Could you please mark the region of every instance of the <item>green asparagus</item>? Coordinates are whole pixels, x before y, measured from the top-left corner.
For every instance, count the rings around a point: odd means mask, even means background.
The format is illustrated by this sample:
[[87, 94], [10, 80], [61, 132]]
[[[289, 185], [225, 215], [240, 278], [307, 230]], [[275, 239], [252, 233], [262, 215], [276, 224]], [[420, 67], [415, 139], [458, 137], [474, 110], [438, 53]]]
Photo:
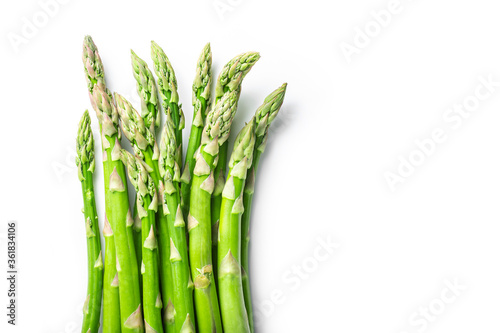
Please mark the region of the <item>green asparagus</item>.
[[211, 87], [212, 75], [211, 71], [212, 61], [212, 55], [209, 42], [204, 48], [198, 60], [197, 64], [196, 73], [192, 88], [193, 92], [192, 97], [192, 104], [194, 109], [193, 118], [184, 166], [184, 170], [181, 179], [181, 205], [185, 218], [189, 211], [189, 204], [191, 183], [195, 162], [194, 154], [199, 147], [201, 142], [201, 136], [206, 116], [210, 108], [211, 98]]
[[170, 247], [170, 262], [172, 271], [173, 287], [173, 297], [175, 333], [195, 333], [193, 294], [193, 284], [190, 273], [185, 224], [180, 204], [179, 180], [180, 176], [180, 169], [176, 161], [177, 147], [175, 133], [175, 127], [168, 111], [167, 116], [160, 143], [160, 150], [159, 167], [163, 182], [160, 182], [159, 188], [161, 205], [163, 209], [163, 213], [168, 217], [168, 231]]
[[219, 231], [218, 256], [219, 273], [218, 274], [219, 284], [218, 284], [223, 325], [226, 331], [234, 333], [249, 333], [250, 329], [245, 305], [241, 275], [241, 216], [243, 212], [243, 191], [248, 169], [252, 163], [255, 140], [255, 119], [254, 118], [241, 130], [236, 139], [229, 163], [229, 174], [222, 193], [222, 198]]
[[[160, 179], [161, 179], [158, 161], [159, 155], [158, 147], [152, 130], [146, 126], [144, 121], [137, 111], [133, 107], [123, 96], [115, 93], [115, 97], [117, 104], [117, 108], [121, 118], [123, 132], [130, 142], [136, 155], [145, 163], [157, 189], [160, 190]], [[173, 331], [174, 327], [173, 306], [172, 300], [173, 294], [173, 282], [170, 261], [165, 258], [170, 258], [170, 246], [168, 230], [168, 218], [163, 212], [163, 207], [159, 206], [159, 210], [156, 217], [158, 233], [158, 246], [160, 262], [159, 269], [163, 304], [165, 304], [165, 314], [164, 318], [166, 331], [168, 332]]]
[[101, 303], [103, 283], [103, 265], [100, 240], [100, 236], [93, 184], [93, 174], [95, 169], [94, 148], [94, 144], [88, 111], [85, 111], [80, 121], [77, 139], [77, 155], [76, 162], [78, 169], [78, 176], [82, 186], [82, 191], [84, 202], [84, 212], [87, 242], [88, 268], [88, 278], [87, 295], [83, 310], [84, 314], [82, 329], [82, 333], [97, 333], [100, 325]]
[[[216, 81], [214, 105], [217, 104], [224, 95], [233, 91], [238, 92], [238, 99], [241, 89], [241, 85], [244, 78], [255, 64], [260, 58], [259, 54], [255, 52], [248, 52], [239, 55], [230, 60], [223, 68]], [[218, 163], [215, 168], [214, 176], [216, 185], [212, 197], [211, 206], [212, 218], [212, 229], [214, 238], [212, 243], [213, 249], [214, 275], [218, 274], [217, 265], [218, 260], [217, 255], [217, 241], [218, 227], [222, 197], [222, 191], [224, 184], [227, 163], [228, 147], [228, 141], [220, 146]]]
[[[96, 112], [100, 125], [103, 151], [106, 210], [106, 216], [113, 232], [116, 251], [116, 264], [118, 273], [121, 322], [121, 329], [123, 333], [130, 332], [144, 332], [144, 327], [142, 317], [137, 264], [135, 258], [135, 250], [133, 242], [132, 220], [128, 201], [125, 168], [120, 158], [120, 142], [121, 134], [118, 124], [118, 113], [110, 93], [105, 84], [103, 65], [97, 49], [90, 36], [84, 38], [83, 60], [90, 98], [93, 107]], [[104, 330], [118, 332], [117, 328], [102, 327]]]
[[104, 277], [103, 300], [103, 333], [121, 332], [119, 296], [119, 289], [118, 273], [116, 267], [116, 251], [114, 241], [114, 236], [111, 227], [107, 218], [106, 217], [103, 229], [103, 235], [105, 239], [105, 256]]
[[121, 157], [126, 164], [129, 178], [137, 193], [136, 205], [138, 213], [142, 226], [142, 258], [141, 273], [143, 277], [144, 320], [146, 329], [146, 332], [152, 332], [163, 333], [163, 327], [161, 311], [162, 307], [162, 303], [161, 299], [158, 266], [158, 247], [156, 238], [155, 223], [155, 215], [158, 205], [158, 198], [156, 187], [145, 163], [122, 148], [121, 153]]
[[169, 60], [162, 48], [152, 40], [151, 45], [151, 54], [154, 64], [154, 69], [157, 76], [160, 95], [164, 103], [162, 103], [165, 113], [170, 112], [170, 115], [174, 123], [177, 146], [177, 162], [180, 167], [182, 164], [182, 130], [185, 126], [185, 120], [181, 105], [179, 103], [179, 98], [177, 90], [177, 83], [175, 73]]
[[282, 105], [286, 90], [287, 84], [285, 83], [265, 98], [264, 102], [257, 110], [255, 114], [255, 121], [257, 125], [255, 129], [256, 142], [254, 148], [253, 157], [245, 186], [243, 199], [244, 211], [241, 220], [241, 231], [242, 235], [241, 248], [242, 277], [243, 289], [245, 300], [245, 305], [247, 312], [251, 332], [254, 332], [254, 323], [249, 278], [248, 279], [249, 269], [249, 251], [250, 229], [250, 218], [252, 202], [254, 190], [255, 177], [260, 158], [265, 149], [268, 133], [268, 128], [277, 115]]
[[196, 155], [196, 162], [194, 170], [190, 197], [190, 212], [188, 216], [189, 248], [190, 267], [195, 289], [195, 307], [198, 327], [200, 332], [222, 332], [221, 320], [213, 274], [211, 239], [211, 195], [214, 189], [214, 167], [217, 163], [219, 148], [229, 137], [230, 129], [236, 110], [238, 94], [235, 90], [224, 96], [207, 115], [206, 124], [203, 130], [200, 149]]

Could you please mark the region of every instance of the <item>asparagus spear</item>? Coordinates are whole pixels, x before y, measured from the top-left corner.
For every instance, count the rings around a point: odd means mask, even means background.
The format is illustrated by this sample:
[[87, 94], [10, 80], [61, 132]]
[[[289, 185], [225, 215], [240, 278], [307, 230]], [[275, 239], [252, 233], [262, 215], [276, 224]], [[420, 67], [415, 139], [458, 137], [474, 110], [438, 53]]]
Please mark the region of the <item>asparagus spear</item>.
[[186, 155], [183, 173], [181, 179], [181, 205], [184, 216], [187, 216], [189, 209], [189, 204], [191, 183], [195, 162], [194, 154], [199, 147], [201, 142], [201, 136], [205, 119], [210, 107], [212, 72], [211, 74], [212, 59], [212, 55], [209, 42], [204, 48], [198, 60], [197, 64], [196, 73], [192, 88], [193, 92], [192, 97], [192, 104], [194, 109], [193, 118]]
[[170, 115], [174, 123], [175, 129], [176, 141], [178, 146], [177, 161], [180, 167], [182, 164], [182, 130], [185, 125], [184, 115], [180, 104], [179, 103], [179, 97], [177, 91], [177, 83], [175, 73], [169, 60], [165, 53], [159, 45], [153, 41], [151, 43], [151, 54], [154, 64], [154, 69], [158, 79], [159, 91], [163, 101], [163, 106], [165, 113], [170, 112]]
[[247, 169], [251, 166], [255, 141], [255, 120], [254, 118], [241, 130], [236, 139], [229, 163], [229, 174], [223, 190], [219, 229], [218, 260], [219, 269], [218, 282], [221, 311], [224, 329], [228, 332], [236, 333], [243, 332], [250, 333], [248, 317], [245, 306], [241, 274], [241, 253], [240, 249], [241, 243], [241, 216], [243, 212], [243, 194], [247, 173]]
[[231, 125], [236, 111], [238, 93], [235, 90], [224, 96], [209, 113], [203, 130], [200, 149], [196, 155], [196, 163], [193, 173], [193, 178], [190, 197], [190, 212], [188, 216], [189, 248], [189, 255], [191, 266], [191, 273], [193, 278], [195, 290], [195, 308], [198, 328], [200, 332], [222, 332], [221, 322], [216, 289], [214, 281], [212, 264], [210, 199], [214, 188], [214, 167], [217, 163], [219, 148], [228, 139]]
[[96, 112], [100, 125], [103, 151], [106, 210], [106, 214], [113, 232], [116, 251], [116, 263], [118, 274], [120, 302], [121, 326], [122, 332], [144, 332], [141, 307], [137, 264], [135, 258], [135, 249], [133, 245], [133, 233], [132, 228], [133, 222], [129, 207], [124, 164], [120, 159], [120, 142], [121, 134], [118, 124], [118, 114], [111, 95], [105, 84], [103, 66], [97, 49], [90, 36], [84, 38], [83, 60], [90, 98], [93, 107]]
[[145, 321], [146, 332], [152, 332], [163, 333], [162, 317], [161, 313], [162, 305], [160, 290], [158, 267], [158, 247], [156, 238], [155, 223], [155, 215], [158, 205], [158, 198], [156, 188], [152, 178], [149, 174], [147, 165], [139, 158], [122, 149], [121, 152], [121, 157], [127, 165], [129, 178], [137, 193], [137, 201], [136, 206], [138, 211], [138, 215], [142, 223], [142, 262], [141, 271], [143, 278], [144, 317]]
[[265, 98], [264, 102], [257, 110], [255, 114], [255, 121], [257, 125], [255, 129], [256, 142], [254, 146], [253, 159], [248, 174], [245, 186], [243, 199], [244, 211], [241, 220], [241, 230], [242, 234], [241, 249], [242, 277], [243, 289], [245, 300], [245, 305], [251, 332], [254, 332], [254, 325], [250, 286], [248, 275], [249, 271], [249, 255], [250, 225], [250, 217], [254, 188], [255, 177], [260, 158], [265, 149], [268, 135], [268, 128], [277, 115], [282, 105], [286, 90], [287, 84], [285, 83]]
[[[216, 105], [224, 95], [233, 91], [238, 92], [238, 97], [241, 90], [241, 85], [244, 78], [248, 73], [256, 62], [260, 59], [260, 55], [255, 52], [248, 52], [239, 55], [230, 60], [224, 67], [218, 77], [216, 83], [214, 105]], [[214, 175], [216, 183], [211, 203], [212, 207], [212, 223], [213, 239], [212, 244], [213, 248], [212, 252], [214, 256], [213, 260], [214, 264], [214, 272], [216, 275], [218, 271], [216, 267], [217, 263], [217, 243], [218, 227], [222, 197], [222, 190], [223, 188], [227, 163], [228, 145], [227, 141], [220, 146], [219, 155], [219, 159]]]
[[169, 113], [167, 113], [167, 119], [164, 127], [160, 145], [160, 157], [159, 162], [160, 172], [163, 179], [159, 186], [160, 196], [164, 215], [168, 217], [167, 223], [169, 239], [170, 247], [170, 262], [172, 271], [173, 287], [173, 296], [175, 332], [188, 333], [188, 332], [195, 333], [193, 294], [193, 283], [191, 279], [188, 258], [186, 232], [185, 224], [180, 204], [179, 180], [180, 176], [180, 169], [176, 161], [177, 147], [174, 125]]
[[[130, 103], [124, 101], [123, 97], [115, 93], [115, 98], [120, 116], [123, 132], [132, 145], [135, 153], [144, 159], [146, 154], [150, 160], [154, 154], [151, 149], [145, 150], [150, 147], [157, 148], [154, 144], [154, 138], [156, 127], [159, 126], [160, 118], [157, 88], [153, 76], [145, 62], [141, 59], [131, 50], [131, 54], [133, 73], [136, 80], [137, 91], [141, 99], [141, 113], [140, 117], [136, 112], [132, 112]], [[140, 219], [134, 215], [133, 235], [137, 261], [139, 266], [142, 260], [142, 233], [140, 229]], [[142, 275], [139, 273], [139, 281], [142, 301]], [[138, 118], [141, 120], [140, 127], [134, 122]], [[136, 214], [137, 207], [134, 205], [134, 214]], [[120, 111], [125, 108], [124, 103], [128, 108], [124, 111]]]
[[[127, 100], [119, 94], [115, 93], [115, 98], [117, 102], [117, 107], [121, 120], [123, 132], [130, 141], [134, 151], [146, 165], [157, 189], [159, 190], [161, 185], [160, 182], [161, 177], [158, 162], [159, 153], [158, 146], [154, 137], [153, 131], [145, 125], [145, 122], [139, 114]], [[174, 328], [173, 303], [172, 299], [173, 295], [173, 282], [170, 261], [166, 258], [170, 258], [170, 246], [168, 230], [168, 218], [163, 212], [163, 206], [160, 206], [157, 216], [158, 240], [158, 246], [160, 262], [159, 269], [163, 303], [165, 306], [165, 314], [164, 318], [166, 331], [171, 332]]]
[[84, 315], [82, 327], [82, 333], [90, 332], [97, 333], [100, 325], [101, 302], [103, 283], [103, 265], [100, 240], [100, 236], [93, 184], [93, 173], [95, 169], [94, 150], [94, 144], [93, 137], [90, 125], [90, 117], [86, 109], [80, 121], [77, 139], [77, 155], [76, 162], [78, 169], [78, 176], [82, 186], [82, 190], [84, 205], [84, 213], [86, 224], [87, 250], [88, 258], [88, 278], [87, 295], [83, 311]]
[[131, 54], [133, 73], [136, 80], [137, 91], [141, 99], [141, 116], [143, 119], [145, 124], [154, 135], [156, 127], [159, 127], [160, 123], [160, 117], [158, 97], [158, 93], [155, 81], [153, 76], [146, 63], [131, 50]]

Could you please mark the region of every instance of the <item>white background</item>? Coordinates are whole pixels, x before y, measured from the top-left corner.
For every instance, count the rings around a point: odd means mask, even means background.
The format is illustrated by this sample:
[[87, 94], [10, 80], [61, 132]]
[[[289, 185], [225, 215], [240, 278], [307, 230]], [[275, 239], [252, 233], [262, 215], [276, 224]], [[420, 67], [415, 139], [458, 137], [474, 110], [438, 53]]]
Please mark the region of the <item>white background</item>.
[[[2, 152], [0, 171], [2, 178], [0, 267], [6, 271], [5, 223], [14, 219], [19, 225], [18, 327], [6, 326], [6, 283], [3, 272], [0, 285], [1, 327], [9, 332], [78, 333], [86, 286], [86, 255], [81, 193], [73, 160], [77, 125], [83, 111], [90, 108], [81, 60], [83, 36], [92, 35], [104, 61], [109, 89], [121, 93], [139, 106], [130, 64], [130, 48], [150, 64], [149, 43], [153, 39], [163, 47], [175, 68], [187, 123], [192, 123], [191, 88], [197, 56], [206, 42], [211, 42], [214, 59], [213, 71], [216, 76], [224, 63], [241, 51], [260, 50], [262, 57], [245, 80], [232, 138], [267, 95], [284, 82], [289, 82], [285, 104], [271, 131], [269, 144], [259, 171], [252, 220], [252, 278], [255, 307], [261, 314], [257, 332], [369, 332], [380, 333], [447, 332], [498, 332], [500, 328], [500, 226], [500, 85], [459, 125], [442, 118], [453, 105], [472, 100], [481, 76], [500, 83], [500, 8], [492, 0], [401, 0], [396, 14], [382, 28], [370, 13], [390, 8], [390, 0], [292, 1], [237, 0], [175, 1], [62, 1], [45, 23], [42, 1], [4, 1], [0, 7], [1, 37], [1, 131]], [[384, 173], [398, 173], [399, 157], [421, 156], [414, 140], [428, 140], [437, 127], [446, 137], [392, 192]], [[99, 209], [103, 211], [101, 159], [97, 161], [96, 186]], [[358, 48], [349, 61], [340, 48], [343, 42], [352, 45]], [[330, 254], [317, 247], [331, 240], [341, 245]], [[447, 289], [447, 280], [467, 287], [455, 295]], [[372, 36], [362, 45], [358, 30], [369, 26]], [[22, 33], [27, 21], [38, 24], [37, 32]], [[431, 307], [431, 317], [421, 317], [417, 311]], [[92, 110], [94, 136], [98, 133], [97, 121]], [[14, 36], [25, 39], [18, 46], [11, 42]], [[295, 273], [298, 266], [310, 273]]]

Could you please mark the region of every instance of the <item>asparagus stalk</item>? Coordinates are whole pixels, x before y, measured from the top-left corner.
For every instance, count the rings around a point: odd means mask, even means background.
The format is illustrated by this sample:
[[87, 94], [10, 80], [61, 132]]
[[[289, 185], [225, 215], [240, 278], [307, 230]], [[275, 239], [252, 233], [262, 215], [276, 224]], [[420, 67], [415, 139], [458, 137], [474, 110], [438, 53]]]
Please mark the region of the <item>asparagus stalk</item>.
[[[143, 135], [147, 143], [154, 142], [154, 137], [156, 129], [160, 123], [160, 116], [158, 98], [158, 94], [154, 78], [146, 63], [141, 59], [131, 49], [131, 59], [134, 78], [136, 79], [136, 87], [141, 100], [141, 116], [142, 120], [141, 124], [142, 126], [137, 135], [138, 139], [141, 144], [146, 144], [142, 138]], [[142, 232], [140, 228], [140, 218], [134, 215], [134, 244], [139, 268], [142, 261]], [[136, 154], [140, 156], [144, 160], [144, 154], [149, 154], [151, 158], [153, 154], [149, 152], [143, 152], [135, 141], [130, 138], [135, 135], [135, 131], [134, 124], [129, 120], [125, 126], [129, 131], [124, 130], [125, 135], [131, 142]], [[139, 279], [142, 301], [142, 275], [139, 273]], [[118, 111], [122, 120], [122, 130], [123, 128], [123, 117], [119, 106]], [[118, 98], [123, 98], [119, 95], [115, 93], [115, 99], [118, 105]], [[134, 207], [134, 214], [136, 214], [136, 204]], [[128, 135], [128, 131], [133, 133]], [[122, 100], [121, 104], [125, 103]]]
[[179, 97], [177, 91], [177, 83], [175, 73], [169, 60], [165, 53], [159, 45], [153, 41], [151, 43], [151, 54], [154, 64], [154, 69], [157, 76], [160, 95], [164, 103], [162, 103], [165, 113], [171, 112], [169, 113], [174, 123], [176, 140], [178, 146], [177, 159], [178, 165], [182, 166], [182, 130], [185, 126], [185, 120], [181, 105], [179, 103]]
[[103, 231], [103, 235], [105, 239], [105, 256], [104, 277], [103, 300], [103, 333], [112, 333], [121, 331], [120, 311], [119, 294], [119, 289], [118, 273], [116, 267], [116, 252], [113, 232], [107, 218], [105, 220]]
[[[238, 92], [238, 97], [241, 90], [241, 85], [244, 78], [248, 73], [256, 62], [260, 59], [259, 53], [253, 52], [248, 52], [239, 55], [230, 60], [224, 67], [218, 77], [216, 83], [214, 105], [216, 105], [225, 94], [235, 91]], [[219, 155], [219, 160], [216, 166], [214, 175], [216, 183], [211, 202], [212, 208], [212, 229], [214, 238], [212, 242], [213, 250], [214, 273], [217, 274], [218, 271], [216, 267], [218, 261], [217, 254], [217, 243], [218, 227], [222, 197], [222, 191], [224, 184], [225, 174], [227, 165], [228, 145], [227, 141], [220, 146]]]
[[169, 113], [167, 113], [167, 119], [164, 128], [160, 144], [160, 157], [159, 162], [160, 172], [164, 182], [160, 182], [159, 189], [163, 212], [168, 218], [167, 222], [170, 247], [170, 262], [172, 271], [173, 287], [173, 296], [175, 331], [179, 333], [195, 333], [193, 294], [193, 284], [191, 277], [188, 259], [186, 232], [185, 224], [180, 204], [180, 194], [179, 187], [180, 169], [176, 161], [177, 147], [174, 125]]
[[184, 170], [181, 179], [181, 205], [184, 216], [187, 216], [189, 209], [189, 204], [191, 183], [195, 162], [194, 154], [199, 147], [201, 142], [201, 136], [206, 116], [210, 108], [211, 96], [211, 87], [212, 75], [211, 71], [212, 61], [212, 55], [209, 42], [204, 48], [198, 60], [197, 64], [196, 73], [192, 88], [193, 92], [192, 97], [192, 104], [194, 109], [193, 118], [184, 166]]
[[158, 247], [156, 238], [155, 223], [155, 215], [158, 205], [158, 198], [156, 188], [152, 178], [149, 174], [149, 169], [140, 158], [134, 156], [125, 150], [121, 149], [121, 157], [127, 165], [129, 178], [137, 193], [137, 201], [136, 206], [138, 211], [138, 215], [142, 223], [142, 260], [141, 271], [143, 278], [144, 317], [145, 321], [146, 332], [152, 332], [163, 333], [162, 314], [161, 316], [162, 303], [161, 299], [158, 266]]
[[252, 163], [255, 140], [255, 119], [253, 118], [241, 131], [236, 139], [229, 163], [229, 174], [223, 190], [219, 229], [218, 260], [219, 268], [218, 283], [222, 318], [224, 328], [227, 332], [238, 333], [242, 332], [250, 333], [248, 317], [245, 306], [241, 274], [241, 216], [243, 212], [243, 193], [248, 169]]
[[[135, 198], [134, 203], [134, 209], [133, 216], [134, 220], [133, 229], [133, 235], [134, 245], [136, 256], [137, 266], [141, 268], [142, 260], [142, 222], [138, 215], [137, 208], [137, 198]], [[139, 274], [139, 280], [141, 300], [141, 305], [143, 302], [143, 287], [142, 274]]]
[[189, 255], [191, 266], [191, 273], [193, 278], [195, 290], [195, 308], [198, 328], [200, 332], [222, 332], [221, 320], [213, 274], [212, 261], [211, 234], [211, 195], [214, 189], [214, 167], [217, 163], [219, 148], [228, 139], [231, 125], [236, 111], [238, 93], [235, 90], [224, 96], [208, 114], [206, 124], [203, 130], [200, 149], [196, 155], [196, 162], [194, 170], [190, 198], [190, 212], [188, 216], [189, 248]]
[[84, 38], [83, 60], [90, 98], [100, 124], [103, 152], [106, 210], [106, 214], [113, 232], [116, 251], [116, 263], [118, 274], [120, 302], [121, 326], [122, 332], [144, 332], [142, 316], [137, 265], [135, 258], [135, 249], [133, 245], [133, 233], [132, 228], [133, 222], [129, 207], [126, 181], [125, 168], [120, 158], [120, 144], [121, 132], [118, 126], [118, 114], [110, 92], [105, 85], [103, 65], [97, 49], [90, 36]]
[[91, 332], [97, 333], [100, 325], [101, 302], [103, 283], [103, 265], [100, 240], [100, 236], [93, 184], [93, 173], [95, 169], [94, 150], [94, 144], [93, 137], [90, 125], [90, 117], [86, 109], [80, 121], [77, 139], [77, 155], [76, 162], [78, 169], [78, 176], [82, 186], [82, 190], [84, 205], [84, 210], [87, 244], [88, 266], [88, 278], [87, 295], [83, 310], [84, 314], [82, 329], [83, 333]]
[[[117, 102], [117, 108], [120, 116], [123, 132], [130, 142], [136, 155], [145, 163], [157, 189], [160, 190], [160, 181], [161, 177], [158, 163], [159, 153], [158, 146], [155, 140], [152, 129], [147, 127], [144, 120], [128, 101], [120, 95], [115, 92], [115, 98]], [[166, 331], [170, 332], [174, 330], [174, 310], [172, 296], [173, 298], [173, 282], [170, 261], [166, 258], [170, 258], [170, 246], [168, 230], [168, 218], [163, 211], [163, 206], [160, 206], [157, 216], [158, 241], [160, 282], [161, 286], [163, 303], [165, 306], [165, 314], [164, 318]]]
[[241, 230], [242, 234], [241, 249], [242, 276], [243, 290], [245, 301], [245, 305], [251, 332], [254, 332], [254, 323], [249, 278], [248, 279], [249, 269], [249, 252], [250, 230], [250, 218], [254, 189], [255, 177], [260, 158], [265, 149], [268, 135], [268, 128], [277, 115], [282, 105], [286, 90], [287, 84], [285, 83], [265, 98], [264, 102], [257, 110], [255, 114], [255, 121], [257, 125], [255, 131], [256, 142], [254, 146], [253, 158], [248, 173], [247, 180], [245, 186], [243, 199], [244, 211], [241, 220]]

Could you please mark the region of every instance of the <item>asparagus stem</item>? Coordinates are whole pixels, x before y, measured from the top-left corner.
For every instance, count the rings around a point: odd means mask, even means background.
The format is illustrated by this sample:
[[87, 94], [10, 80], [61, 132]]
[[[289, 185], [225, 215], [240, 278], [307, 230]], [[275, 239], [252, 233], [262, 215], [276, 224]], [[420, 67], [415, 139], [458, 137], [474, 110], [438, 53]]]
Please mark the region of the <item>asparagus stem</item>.
[[[238, 98], [241, 91], [241, 85], [244, 78], [260, 58], [260, 55], [256, 52], [248, 52], [239, 55], [230, 60], [224, 67], [218, 77], [216, 83], [214, 105], [216, 105], [224, 95], [234, 91], [238, 91]], [[213, 235], [217, 235], [222, 198], [221, 195], [227, 166], [228, 150], [228, 140], [220, 146], [218, 162], [215, 168], [214, 176], [216, 181], [216, 186], [212, 196], [211, 207], [212, 217], [211, 215], [212, 223]], [[213, 257], [214, 267], [215, 281], [218, 281], [217, 276], [217, 241], [212, 242], [213, 249], [214, 259]]]
[[245, 305], [247, 312], [251, 332], [254, 332], [254, 326], [249, 277], [249, 252], [250, 230], [250, 218], [254, 189], [255, 178], [261, 155], [265, 149], [268, 132], [268, 128], [277, 115], [282, 105], [286, 91], [287, 84], [285, 83], [265, 98], [263, 104], [256, 110], [255, 117], [257, 126], [255, 129], [256, 142], [254, 148], [252, 163], [248, 173], [247, 180], [245, 186], [243, 199], [244, 211], [241, 220], [242, 239], [241, 246], [241, 261], [243, 270], [242, 274], [243, 290], [245, 298]]
[[[160, 189], [160, 179], [161, 179], [158, 162], [159, 154], [158, 146], [154, 138], [153, 129], [147, 127], [144, 120], [128, 101], [121, 95], [115, 93], [115, 98], [117, 102], [117, 107], [121, 120], [123, 132], [130, 142], [136, 155], [145, 163], [157, 189]], [[168, 259], [170, 256], [170, 244], [167, 223], [168, 225], [168, 218], [163, 212], [163, 208], [161, 205], [156, 216], [158, 239], [158, 250], [160, 281], [163, 302], [166, 313], [164, 317], [165, 325], [167, 332], [173, 331], [174, 327], [173, 306], [173, 282], [170, 263]]]
[[152, 178], [149, 174], [147, 165], [139, 158], [122, 149], [121, 152], [121, 157], [127, 165], [129, 178], [137, 193], [137, 205], [138, 215], [141, 219], [142, 229], [142, 259], [141, 272], [143, 277], [144, 318], [145, 322], [146, 332], [154, 332], [163, 333], [162, 315], [161, 314], [162, 305], [160, 291], [158, 267], [158, 247], [155, 232], [155, 215], [158, 205], [158, 198], [156, 188]]
[[90, 125], [90, 117], [87, 110], [85, 111], [80, 121], [77, 139], [77, 155], [76, 162], [78, 169], [78, 175], [82, 186], [82, 190], [84, 205], [84, 212], [86, 231], [88, 263], [88, 278], [87, 295], [83, 311], [84, 315], [82, 327], [82, 332], [86, 333], [89, 332], [97, 333], [100, 325], [101, 302], [103, 285], [103, 265], [98, 221], [93, 184], [93, 173], [95, 169], [94, 150], [94, 144], [93, 137]]
[[187, 217], [189, 210], [190, 191], [195, 163], [194, 154], [199, 147], [201, 142], [201, 137], [205, 119], [209, 109], [211, 100], [211, 87], [212, 75], [211, 71], [212, 61], [212, 55], [209, 42], [203, 49], [197, 63], [196, 73], [192, 88], [193, 92], [192, 103], [194, 109], [193, 116], [193, 120], [191, 128], [185, 160], [183, 174], [181, 178], [181, 205], [184, 217]]
[[182, 164], [182, 130], [185, 126], [185, 120], [181, 105], [179, 103], [179, 97], [177, 91], [177, 83], [175, 73], [169, 60], [162, 48], [152, 40], [151, 45], [151, 54], [154, 64], [154, 69], [157, 76], [160, 95], [164, 103], [162, 103], [165, 113], [170, 112], [170, 115], [174, 123], [177, 146], [178, 151], [177, 162], [180, 167]]
[[160, 145], [160, 156], [159, 163], [160, 171], [163, 181], [160, 185], [160, 195], [164, 213], [168, 218], [167, 224], [170, 247], [170, 262], [172, 271], [173, 287], [173, 297], [175, 332], [184, 333], [195, 332], [193, 294], [193, 283], [191, 279], [188, 258], [186, 231], [185, 224], [180, 205], [179, 181], [180, 177], [180, 169], [176, 161], [177, 148], [174, 125], [169, 113], [167, 113], [167, 119], [164, 128]]
[[141, 308], [138, 273], [133, 242], [132, 220], [129, 207], [126, 181], [125, 168], [119, 157], [121, 132], [118, 126], [118, 114], [111, 95], [105, 84], [103, 66], [97, 49], [90, 36], [84, 38], [83, 61], [91, 101], [100, 124], [103, 150], [106, 211], [106, 215], [113, 231], [116, 251], [118, 276], [119, 284], [121, 322], [122, 332], [144, 332]]
[[116, 251], [115, 247], [114, 236], [109, 222], [106, 217], [104, 225], [103, 232], [105, 240], [105, 258], [104, 277], [103, 300], [103, 333], [113, 333], [121, 331], [119, 293], [119, 283], [116, 265]]
[[[136, 255], [137, 267], [141, 267], [142, 261], [142, 222], [138, 215], [137, 208], [137, 193], [134, 202], [134, 204], [133, 219], [134, 217], [133, 234], [135, 251]], [[143, 287], [142, 274], [139, 274], [139, 280], [141, 300], [141, 304], [143, 304]]]
[[229, 163], [229, 173], [223, 190], [222, 197], [219, 231], [218, 259], [219, 263], [219, 291], [221, 311], [224, 329], [229, 332], [238, 333], [242, 332], [249, 333], [250, 329], [244, 299], [241, 272], [241, 216], [243, 212], [243, 191], [247, 174], [247, 169], [251, 166], [255, 141], [255, 122], [254, 118], [241, 130], [236, 139]]
[[236, 111], [237, 101], [237, 92], [233, 91], [223, 97], [209, 113], [203, 130], [201, 144], [199, 151], [196, 155], [196, 163], [193, 173], [193, 179], [190, 197], [190, 212], [188, 218], [189, 246], [189, 255], [191, 266], [191, 273], [193, 278], [195, 290], [195, 307], [198, 327], [200, 332], [222, 332], [222, 328], [212, 265], [211, 226], [211, 205], [210, 201], [214, 186], [213, 170], [216, 164], [219, 148], [228, 139], [231, 125]]

